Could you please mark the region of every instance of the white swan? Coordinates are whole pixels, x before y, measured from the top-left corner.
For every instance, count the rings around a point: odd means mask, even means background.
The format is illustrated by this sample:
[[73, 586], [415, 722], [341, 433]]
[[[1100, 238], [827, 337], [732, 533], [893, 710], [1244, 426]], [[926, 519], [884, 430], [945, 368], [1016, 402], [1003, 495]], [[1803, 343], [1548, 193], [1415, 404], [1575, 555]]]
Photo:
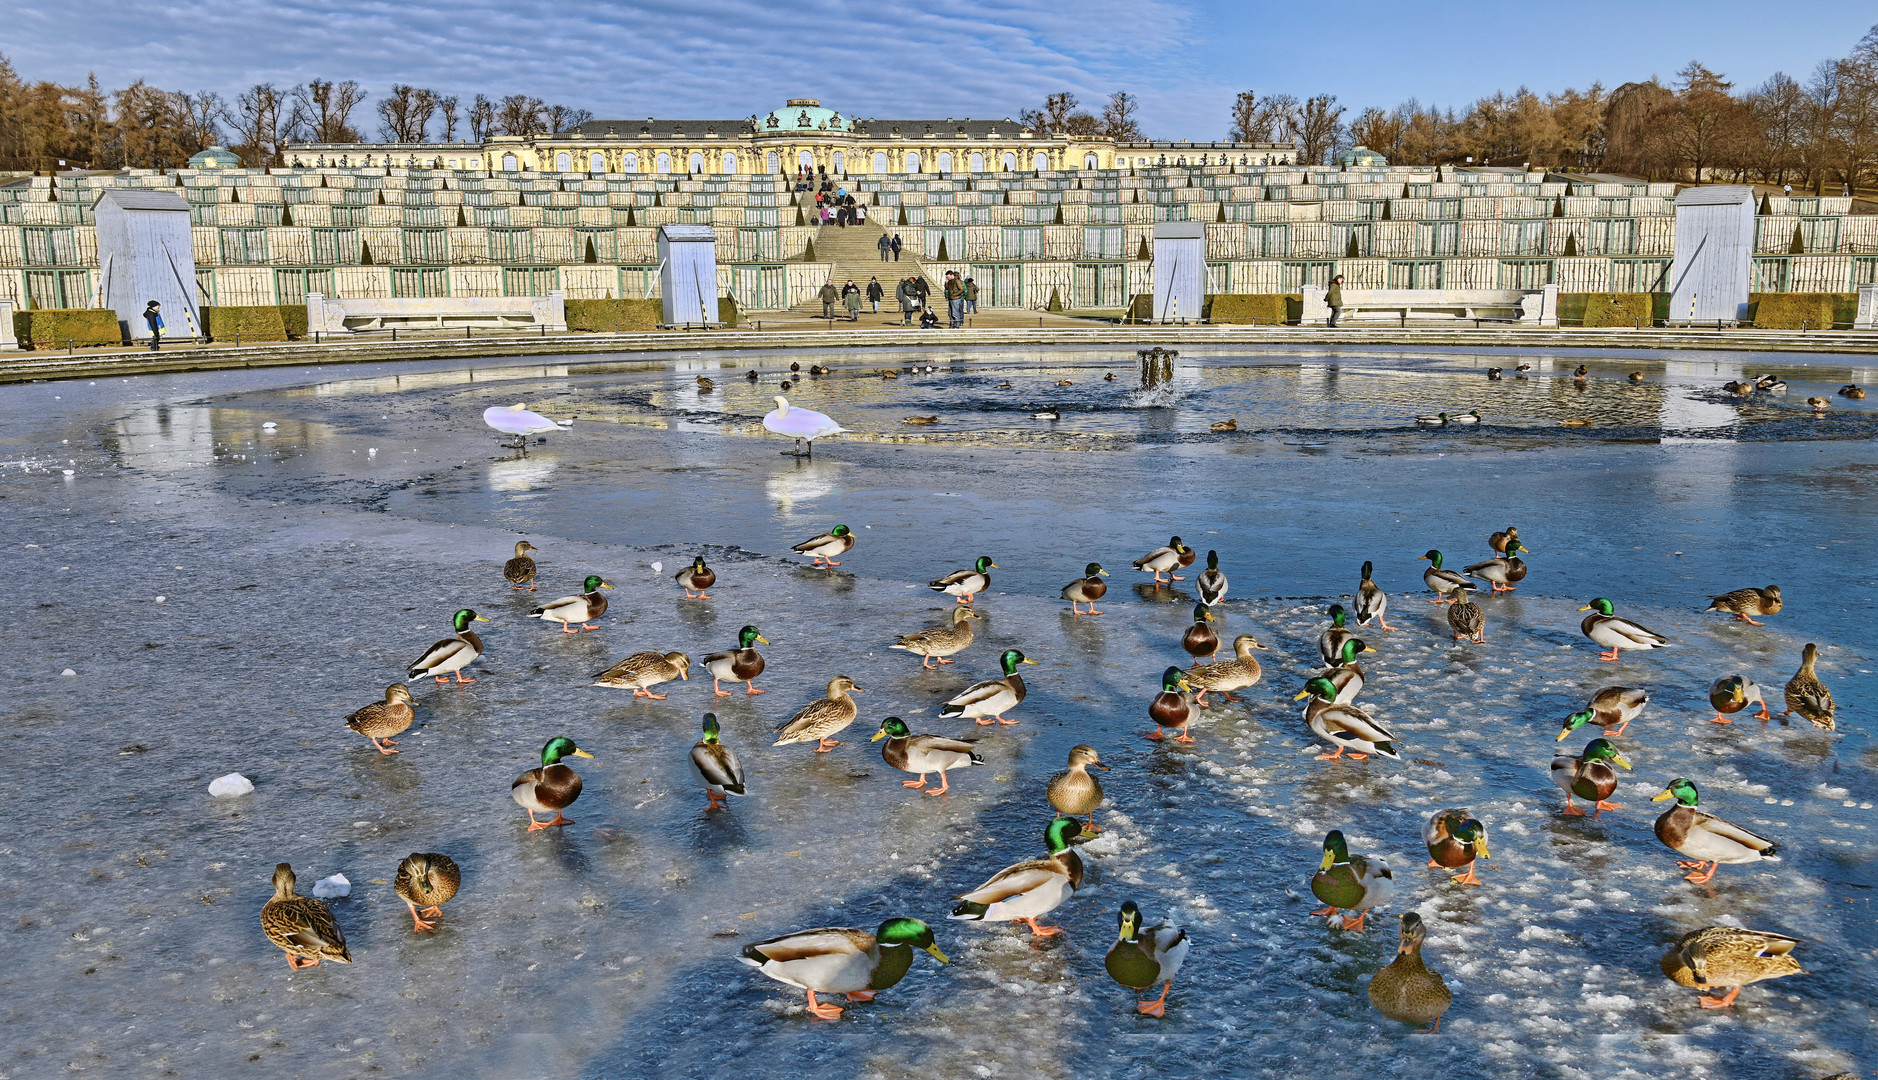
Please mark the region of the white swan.
[[556, 421], [526, 409], [525, 402], [506, 407], [492, 407], [484, 411], [483, 418], [488, 426], [500, 432], [515, 436], [517, 443], [509, 444], [510, 448], [525, 449], [528, 436], [537, 434], [564, 430], [570, 427], [574, 420]]
[[[796, 440], [797, 449], [793, 452], [795, 456], [811, 456], [813, 441], [817, 438], [846, 432], [827, 415], [810, 410], [792, 407], [784, 396], [779, 395], [774, 398], [778, 405], [777, 409], [765, 415], [763, 422], [765, 429]], [[809, 448], [805, 455], [801, 448], [803, 440], [808, 440]]]

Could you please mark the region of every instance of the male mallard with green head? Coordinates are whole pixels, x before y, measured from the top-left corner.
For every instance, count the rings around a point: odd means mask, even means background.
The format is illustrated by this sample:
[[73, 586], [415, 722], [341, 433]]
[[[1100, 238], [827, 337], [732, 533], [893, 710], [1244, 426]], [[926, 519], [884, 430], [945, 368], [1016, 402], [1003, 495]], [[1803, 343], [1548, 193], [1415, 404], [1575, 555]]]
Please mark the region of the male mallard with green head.
[[1451, 603], [1464, 592], [1477, 592], [1477, 586], [1459, 573], [1442, 568], [1443, 556], [1439, 550], [1431, 549], [1417, 561], [1431, 561], [1431, 566], [1423, 571], [1423, 581], [1436, 595], [1430, 603]]
[[535, 579], [537, 568], [535, 561], [526, 553], [540, 550], [527, 541], [519, 541], [514, 545], [513, 557], [506, 561], [503, 568], [504, 577], [511, 585], [513, 590], [521, 590], [536, 591], [537, 586]]
[[1101, 578], [1108, 576], [1108, 572], [1097, 563], [1091, 562], [1085, 567], [1085, 576], [1069, 583], [1060, 592], [1062, 598], [1071, 602], [1073, 614], [1082, 614], [1077, 605], [1081, 603], [1091, 604], [1088, 614], [1102, 614], [1094, 608], [1094, 603], [1106, 594], [1108, 586]]
[[1836, 706], [1830, 690], [1817, 675], [1815, 668], [1818, 652], [1817, 644], [1807, 643], [1803, 650], [1802, 664], [1785, 689], [1786, 715], [1797, 712], [1816, 727], [1829, 731], [1835, 729]]
[[1036, 919], [1057, 908], [1079, 889], [1085, 875], [1082, 860], [1070, 846], [1070, 840], [1081, 832], [1081, 823], [1069, 817], [1054, 818], [1046, 830], [1047, 858], [1023, 861], [1005, 868], [977, 888], [963, 895], [949, 918], [965, 921], [1022, 921], [1028, 925], [1034, 936], [1049, 936], [1061, 933], [1063, 928], [1038, 926]]
[[980, 556], [970, 569], [959, 570], [929, 582], [928, 587], [934, 591], [954, 596], [961, 605], [971, 604], [977, 594], [988, 588], [990, 581], [988, 570], [1000, 567], [987, 556]]
[[1801, 939], [1733, 926], [1707, 926], [1683, 935], [1659, 962], [1664, 975], [1680, 985], [1703, 990], [1729, 987], [1727, 995], [1718, 998], [1702, 994], [1697, 1003], [1706, 1010], [1731, 1006], [1743, 986], [1764, 980], [1805, 973], [1791, 954]]
[[746, 791], [744, 770], [735, 752], [721, 741], [721, 730], [716, 714], [706, 713], [702, 721], [702, 737], [692, 748], [689, 755], [689, 765], [707, 791], [708, 810], [725, 808], [727, 795], [744, 796]]
[[[541, 767], [524, 772], [512, 783], [511, 794], [515, 802], [527, 811], [530, 822], [529, 831], [574, 824], [574, 820], [565, 818], [562, 811], [579, 799], [582, 789], [582, 779], [572, 768], [561, 761], [568, 757], [594, 758], [592, 754], [578, 748], [570, 738], [557, 736], [547, 741], [541, 752]], [[535, 819], [536, 812], [554, 814], [553, 819], [545, 822]]]
[[1619, 659], [1622, 650], [1647, 650], [1669, 646], [1668, 639], [1631, 620], [1614, 615], [1614, 605], [1610, 599], [1599, 597], [1577, 610], [1594, 612], [1581, 621], [1581, 633], [1602, 648], [1598, 660], [1614, 661]]
[[955, 663], [949, 657], [969, 647], [976, 638], [971, 622], [986, 618], [970, 607], [961, 605], [952, 609], [948, 625], [923, 630], [900, 638], [888, 648], [909, 652], [923, 657], [922, 667], [930, 669], [941, 665]]
[[836, 676], [827, 684], [825, 697], [812, 702], [796, 713], [777, 730], [778, 738], [772, 745], [779, 746], [802, 742], [817, 742], [816, 752], [827, 753], [841, 742], [830, 737], [851, 725], [858, 714], [858, 706], [849, 695], [863, 692], [848, 676]]
[[1003, 714], [1021, 703], [1027, 695], [1027, 686], [1017, 671], [1018, 664], [1038, 665], [1038, 661], [1030, 660], [1020, 650], [1010, 649], [1001, 654], [1000, 663], [1005, 677], [976, 683], [944, 703], [940, 712], [941, 717], [956, 717], [976, 720], [981, 727], [994, 723], [1013, 725], [1020, 721], [1006, 719]]
[[1745, 676], [1735, 674], [1718, 679], [1712, 684], [1709, 694], [1709, 701], [1718, 712], [1710, 721], [1719, 724], [1731, 724], [1730, 715], [1743, 710], [1750, 704], [1759, 704], [1758, 717], [1765, 723], [1772, 718], [1759, 686]]
[[1368, 910], [1385, 903], [1394, 896], [1395, 886], [1390, 868], [1381, 859], [1349, 854], [1346, 840], [1340, 830], [1333, 830], [1325, 836], [1320, 867], [1311, 880], [1312, 893], [1328, 907], [1311, 912], [1313, 916], [1331, 916], [1346, 910], [1358, 911], [1356, 918], [1345, 916], [1342, 921], [1342, 930], [1363, 930]]
[[452, 619], [456, 636], [437, 641], [407, 670], [407, 677], [413, 679], [434, 676], [439, 684], [446, 682], [445, 675], [454, 673], [457, 683], [470, 683], [476, 680], [463, 677], [462, 670], [481, 657], [484, 650], [482, 640], [468, 628], [473, 621], [491, 621], [472, 610], [466, 609], [457, 611]]
[[1108, 772], [1110, 767], [1101, 762], [1097, 750], [1090, 745], [1077, 745], [1069, 752], [1066, 769], [1054, 775], [1048, 782], [1046, 789], [1047, 798], [1056, 811], [1067, 816], [1088, 815], [1083, 831], [1093, 834], [1101, 830], [1093, 824], [1093, 813], [1102, 803], [1104, 794], [1101, 782], [1087, 771], [1091, 766]]
[[1640, 689], [1618, 686], [1601, 688], [1591, 699], [1585, 708], [1568, 716], [1556, 741], [1562, 741], [1574, 731], [1589, 723], [1604, 729], [1606, 735], [1616, 737], [1624, 734], [1630, 722], [1638, 716], [1650, 700], [1647, 692]]
[[1306, 705], [1304, 717], [1310, 730], [1336, 748], [1334, 753], [1316, 755], [1318, 760], [1333, 760], [1346, 754], [1357, 760], [1365, 760], [1372, 753], [1400, 761], [1398, 738], [1366, 712], [1351, 704], [1337, 702], [1338, 688], [1331, 680], [1320, 676], [1309, 680], [1293, 700], [1311, 697], [1317, 699]]
[[1438, 811], [1430, 817], [1424, 828], [1424, 841], [1430, 855], [1429, 868], [1465, 868], [1464, 873], [1450, 877], [1454, 882], [1464, 885], [1481, 885], [1473, 870], [1476, 859], [1489, 857], [1485, 826], [1465, 808], [1453, 808]]
[[1158, 999], [1138, 1002], [1138, 1012], [1157, 1017], [1163, 1017], [1168, 993], [1190, 949], [1190, 942], [1184, 929], [1165, 922], [1143, 928], [1139, 907], [1132, 900], [1124, 902], [1118, 915], [1119, 935], [1105, 957], [1105, 969], [1120, 985], [1142, 992], [1159, 983], [1165, 984]]
[[740, 630], [738, 645], [734, 650], [705, 655], [701, 665], [713, 676], [715, 696], [730, 696], [731, 692], [721, 690], [720, 681], [745, 681], [747, 695], [765, 693], [753, 686], [753, 679], [762, 674], [765, 668], [765, 660], [754, 647], [754, 643], [769, 644], [754, 625], [746, 625]]
[[1582, 816], [1585, 812], [1571, 802], [1573, 795], [1595, 802], [1593, 817], [1605, 810], [1621, 809], [1622, 805], [1605, 801], [1617, 788], [1618, 774], [1610, 767], [1613, 762], [1627, 771], [1631, 769], [1630, 763], [1608, 740], [1600, 737], [1590, 741], [1576, 758], [1566, 753], [1556, 756], [1550, 766], [1552, 780], [1567, 793], [1567, 805], [1560, 813], [1572, 816]]
[[901, 718], [889, 716], [884, 721], [871, 741], [888, 740], [882, 748], [882, 759], [890, 766], [904, 772], [917, 773], [917, 779], [903, 782], [903, 786], [918, 789], [926, 787], [926, 773], [935, 772], [941, 776], [941, 787], [925, 791], [930, 796], [941, 796], [949, 791], [948, 770], [984, 764], [985, 759], [975, 751], [973, 742], [927, 734], [913, 735]]
[[414, 719], [415, 700], [405, 683], [394, 683], [387, 687], [383, 701], [370, 704], [348, 715], [346, 721], [348, 727], [369, 739], [382, 755], [397, 754], [395, 737], [410, 727]]
[[1243, 701], [1231, 691], [1247, 688], [1259, 682], [1262, 677], [1262, 666], [1252, 654], [1253, 650], [1267, 650], [1251, 634], [1240, 634], [1233, 641], [1234, 659], [1213, 664], [1197, 665], [1185, 673], [1186, 680], [1195, 689], [1194, 704], [1207, 708], [1205, 693], [1217, 690], [1227, 702]]
[[854, 547], [857, 539], [846, 524], [837, 524], [830, 531], [793, 546], [792, 551], [812, 555], [812, 566], [831, 568], [841, 565], [833, 557], [846, 553]]
[[1676, 805], [1657, 819], [1654, 832], [1662, 843], [1694, 861], [1679, 862], [1679, 867], [1693, 871], [1685, 879], [1698, 884], [1711, 881], [1721, 864], [1752, 864], [1779, 859], [1777, 844], [1718, 817], [1699, 810], [1699, 794], [1693, 782], [1685, 778], [1677, 778], [1662, 792], [1653, 797], [1652, 801], [1676, 800]]
[[[1337, 692], [1331, 704], [1348, 704], [1359, 694], [1365, 685], [1366, 674], [1358, 662], [1359, 654], [1376, 652], [1360, 638], [1348, 638], [1343, 643], [1341, 652], [1334, 665], [1322, 671], [1321, 676], [1331, 682]], [[1319, 698], [1313, 697], [1306, 710], [1315, 710], [1329, 704]]]
[[1736, 619], [1754, 625], [1765, 625], [1752, 617], [1756, 615], [1769, 616], [1776, 614], [1783, 608], [1780, 586], [1770, 585], [1764, 588], [1744, 588], [1710, 597], [1711, 603], [1704, 612], [1721, 612], [1734, 615]]
[[1187, 695], [1193, 688], [1182, 669], [1170, 666], [1163, 671], [1161, 690], [1151, 702], [1148, 711], [1149, 718], [1157, 724], [1157, 729], [1145, 733], [1144, 737], [1157, 742], [1164, 738], [1161, 728], [1178, 728], [1173, 737], [1176, 741], [1191, 743], [1195, 741], [1187, 732], [1194, 710]]
[[1162, 573], [1167, 573], [1172, 581], [1186, 580], [1182, 576], [1170, 572], [1186, 564], [1181, 560], [1192, 561], [1192, 551], [1183, 544], [1180, 537], [1173, 536], [1168, 545], [1154, 550], [1133, 562], [1133, 567], [1140, 571], [1153, 573], [1155, 583], [1163, 583]]
[[800, 931], [746, 946], [738, 959], [775, 980], [807, 991], [807, 1012], [822, 1020], [837, 1020], [843, 1011], [842, 1007], [816, 1001], [816, 993], [844, 993], [850, 1002], [871, 1001], [876, 993], [896, 985], [911, 967], [911, 948], [920, 948], [944, 964], [949, 960], [936, 944], [930, 927], [918, 919], [898, 917], [885, 920], [874, 933], [844, 927], [825, 927]]
[[1367, 626], [1373, 618], [1384, 631], [1392, 631], [1384, 617], [1387, 605], [1387, 595], [1373, 580], [1373, 562], [1366, 561], [1362, 567], [1360, 584], [1354, 601], [1355, 615], [1359, 625]]
[[[414, 922], [414, 932], [432, 931], [442, 913], [442, 906], [456, 895], [461, 883], [461, 874], [457, 865], [449, 856], [439, 853], [412, 853], [400, 863], [395, 876], [394, 891], [407, 904]], [[428, 921], [419, 915], [431, 916]]]
[[1196, 588], [1200, 595], [1202, 602], [1210, 607], [1218, 604], [1224, 599], [1229, 588], [1229, 581], [1219, 566], [1219, 557], [1216, 550], [1209, 550], [1207, 554], [1207, 567], [1195, 580]]
[[595, 674], [591, 685], [631, 689], [633, 698], [644, 697], [655, 700], [664, 700], [667, 695], [651, 692], [650, 687], [676, 679], [688, 681], [688, 671], [691, 661], [687, 654], [680, 652], [659, 653], [654, 651], [644, 651], [629, 656], [602, 672]]
[[1398, 953], [1391, 963], [1373, 975], [1368, 988], [1369, 999], [1376, 1010], [1390, 1019], [1419, 1027], [1433, 1022], [1430, 1033], [1438, 1032], [1441, 1019], [1452, 1003], [1452, 994], [1440, 975], [1425, 965], [1422, 955], [1426, 934], [1425, 925], [1417, 912], [1407, 912], [1400, 917]]
[[[706, 590], [716, 584], [717, 576], [706, 564], [703, 555], [696, 555], [691, 565], [681, 570], [675, 575], [675, 579], [685, 591], [686, 598], [705, 599], [709, 598]], [[695, 598], [692, 590], [696, 589]]]
[[1193, 612], [1193, 622], [1184, 633], [1181, 640], [1182, 648], [1195, 658], [1197, 662], [1203, 663], [1218, 652], [1221, 640], [1211, 624], [1217, 620], [1205, 603], [1195, 605]]
[[1353, 632], [1346, 627], [1346, 612], [1341, 604], [1333, 604], [1328, 608], [1326, 613], [1332, 624], [1321, 633], [1318, 642], [1319, 654], [1327, 665], [1334, 665], [1341, 654], [1343, 642], [1354, 636]]
[[[597, 628], [591, 622], [606, 612], [608, 601], [599, 590], [612, 590], [612, 586], [597, 576], [591, 575], [584, 580], [582, 593], [557, 599], [530, 612], [528, 617], [562, 623], [564, 635]], [[575, 623], [583, 624], [576, 629]]]
[[282, 949], [291, 968], [296, 970], [317, 965], [324, 959], [348, 964], [352, 962], [343, 933], [338, 926], [328, 905], [318, 898], [300, 896], [295, 893], [296, 878], [289, 863], [278, 863], [273, 876], [274, 896], [263, 905], [260, 915], [261, 928], [270, 942]]

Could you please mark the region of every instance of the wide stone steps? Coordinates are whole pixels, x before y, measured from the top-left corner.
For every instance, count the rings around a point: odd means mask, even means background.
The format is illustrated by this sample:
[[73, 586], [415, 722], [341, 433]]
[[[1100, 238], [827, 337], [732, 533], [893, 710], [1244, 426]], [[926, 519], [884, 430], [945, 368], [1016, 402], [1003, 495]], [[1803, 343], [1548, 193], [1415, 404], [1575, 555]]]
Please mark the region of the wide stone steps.
[[[903, 248], [899, 263], [880, 261], [878, 243], [880, 238], [888, 234], [881, 224], [871, 220], [864, 224], [841, 227], [832, 224], [819, 227], [814, 238], [815, 261], [833, 264], [831, 278], [839, 289], [850, 279], [864, 290], [870, 277], [879, 277], [885, 294], [882, 300], [883, 311], [897, 305], [894, 291], [898, 281], [917, 274], [925, 277], [923, 268], [905, 243], [907, 237], [902, 232]], [[821, 314], [821, 300], [815, 298], [798, 305], [794, 310], [812, 314]], [[928, 286], [936, 288], [929, 277]]]

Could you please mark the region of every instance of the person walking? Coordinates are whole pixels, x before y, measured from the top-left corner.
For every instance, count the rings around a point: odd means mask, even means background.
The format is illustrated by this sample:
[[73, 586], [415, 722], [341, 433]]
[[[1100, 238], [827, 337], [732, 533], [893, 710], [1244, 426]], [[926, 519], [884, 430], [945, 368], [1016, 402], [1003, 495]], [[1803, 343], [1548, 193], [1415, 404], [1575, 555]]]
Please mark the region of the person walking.
[[896, 262], [900, 261], [900, 257], [903, 246], [902, 240], [899, 234], [895, 233], [892, 237], [890, 244], [893, 260]]
[[924, 277], [916, 274], [911, 278], [917, 297], [919, 305], [922, 309], [930, 309], [930, 285]]
[[1336, 328], [1344, 305], [1342, 289], [1343, 276], [1339, 275], [1332, 278], [1325, 295], [1325, 302], [1330, 311], [1330, 315], [1327, 324], [1329, 328]]
[[842, 290], [842, 300], [849, 321], [858, 321], [862, 300], [862, 291], [851, 278]]
[[160, 341], [164, 328], [164, 321], [160, 312], [160, 305], [158, 301], [152, 300], [148, 303], [142, 315], [151, 333], [150, 351], [160, 351]]
[[840, 300], [840, 293], [831, 278], [820, 288], [819, 295], [824, 307], [823, 317], [827, 319], [833, 319], [835, 306]]
[[890, 261], [893, 246], [891, 238], [883, 232], [883, 233], [877, 241], [877, 246], [880, 256], [880, 261], [884, 263]]
[[866, 208], [866, 204], [857, 204], [855, 209], [856, 223], [862, 225], [866, 224], [867, 219]]
[[964, 288], [956, 271], [947, 271], [945, 276], [944, 293], [948, 309], [948, 328], [962, 328], [964, 320]]
[[879, 313], [879, 304], [884, 295], [884, 291], [877, 277], [870, 277], [870, 282], [866, 289], [866, 296], [871, 305], [871, 313]]
[[965, 312], [976, 315], [978, 308], [979, 290], [972, 277], [966, 276], [963, 283], [963, 294], [965, 302]]
[[901, 307], [903, 317], [902, 326], [911, 325], [913, 313], [919, 306], [919, 298], [911, 277], [900, 281], [896, 287], [896, 297]]

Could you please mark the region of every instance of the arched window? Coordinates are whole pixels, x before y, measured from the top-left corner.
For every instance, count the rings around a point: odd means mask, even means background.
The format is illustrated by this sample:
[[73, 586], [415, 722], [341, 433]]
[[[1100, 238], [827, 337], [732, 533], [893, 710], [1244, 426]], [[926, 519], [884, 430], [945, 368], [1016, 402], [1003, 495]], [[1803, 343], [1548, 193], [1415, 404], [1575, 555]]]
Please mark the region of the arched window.
[[602, 173], [606, 172], [605, 158], [603, 154], [599, 152], [594, 152], [590, 154], [589, 163], [589, 171], [593, 173]]
[[704, 169], [704, 159], [702, 154], [698, 152], [692, 152], [688, 159], [688, 172], [692, 174], [701, 174]]
[[814, 165], [813, 154], [809, 151], [803, 150], [798, 153], [798, 163], [800, 168], [813, 171]]
[[636, 153], [629, 152], [624, 155], [622, 159], [622, 171], [626, 173], [637, 173], [639, 170], [639, 165]]
[[655, 162], [655, 172], [662, 174], [668, 174], [671, 172], [672, 160], [669, 152], [660, 152], [656, 155]]
[[971, 173], [978, 173], [984, 171], [985, 160], [982, 152], [972, 152], [969, 157], [969, 165]]
[[572, 159], [570, 154], [566, 152], [559, 152], [555, 158], [555, 167], [557, 172], [566, 173], [572, 171]]
[[774, 174], [778, 172], [780, 168], [779, 154], [774, 151], [768, 151], [765, 156], [765, 162], [766, 172], [770, 174]]
[[844, 154], [840, 151], [835, 151], [832, 155], [832, 167], [833, 171], [836, 175], [840, 175], [844, 173], [845, 161]]
[[1015, 153], [1007, 152], [1002, 155], [1001, 162], [1001, 169], [1007, 172], [1011, 172], [1017, 170], [1017, 159]]
[[1039, 151], [1035, 153], [1033, 160], [1033, 168], [1038, 171], [1045, 171], [1050, 168], [1047, 152]]
[[873, 156], [872, 172], [876, 174], [885, 174], [888, 169], [888, 157], [886, 153], [882, 152], [876, 152]]
[[1094, 153], [1089, 153], [1085, 155], [1083, 167], [1088, 170], [1095, 170], [1099, 168], [1099, 161], [1098, 156]]
[[734, 152], [728, 152], [723, 155], [722, 166], [722, 172], [728, 175], [732, 175], [736, 174], [738, 165], [737, 156]]
[[953, 158], [951, 152], [942, 152], [937, 156], [936, 163], [936, 168], [938, 172], [942, 174], [951, 173], [953, 170]]
[[908, 174], [916, 174], [921, 172], [921, 155], [916, 152], [907, 152], [905, 160], [905, 172]]
[[505, 154], [502, 159], [502, 170], [510, 172], [517, 171], [518, 165], [516, 157], [513, 153]]

